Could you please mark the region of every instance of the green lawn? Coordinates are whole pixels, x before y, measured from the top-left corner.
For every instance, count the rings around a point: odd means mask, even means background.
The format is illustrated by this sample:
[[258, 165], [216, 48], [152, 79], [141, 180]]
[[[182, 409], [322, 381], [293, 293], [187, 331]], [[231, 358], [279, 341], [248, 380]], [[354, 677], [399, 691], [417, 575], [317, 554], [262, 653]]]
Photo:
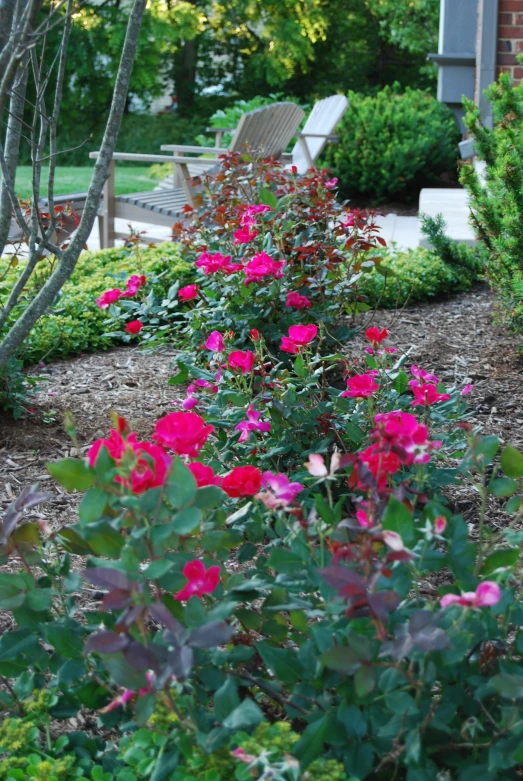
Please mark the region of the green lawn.
[[[149, 167], [117, 167], [116, 174], [116, 194], [124, 194], [153, 189], [159, 182], [148, 177]], [[58, 167], [56, 171], [55, 184], [55, 191], [57, 195], [70, 193], [85, 192], [88, 188], [92, 172], [90, 167]], [[24, 198], [31, 198], [31, 188], [32, 170], [30, 166], [19, 166], [17, 170], [16, 183], [16, 191], [18, 196]], [[43, 185], [41, 189], [42, 197], [47, 194], [44, 184], [47, 180], [47, 168], [42, 170], [42, 179]]]

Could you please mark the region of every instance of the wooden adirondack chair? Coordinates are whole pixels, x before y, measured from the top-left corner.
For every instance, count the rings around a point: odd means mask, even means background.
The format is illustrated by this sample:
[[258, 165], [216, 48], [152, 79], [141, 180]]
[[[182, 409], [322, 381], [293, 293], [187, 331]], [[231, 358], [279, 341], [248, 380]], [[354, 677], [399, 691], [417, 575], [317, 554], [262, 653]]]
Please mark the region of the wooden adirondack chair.
[[299, 174], [305, 174], [307, 170], [315, 165], [327, 143], [339, 140], [334, 134], [335, 129], [349, 106], [346, 96], [340, 94], [331, 96], [317, 102], [313, 108], [302, 131], [296, 134], [298, 139], [290, 156], [284, 155], [283, 159], [297, 168]]
[[[188, 167], [189, 163], [202, 172], [217, 164], [217, 155], [248, 148], [265, 156], [280, 157], [295, 133], [304, 115], [303, 110], [293, 102], [273, 104], [247, 113], [242, 116], [228, 148], [172, 145], [162, 146], [162, 150], [173, 151], [175, 155], [165, 155], [122, 153], [113, 153], [113, 161], [120, 160], [154, 163], [173, 162], [179, 186], [166, 190], [161, 189], [127, 195], [115, 196], [115, 173], [114, 162], [111, 163], [109, 177], [104, 187], [103, 206], [99, 219], [101, 247], [113, 247], [115, 239], [127, 235], [115, 232], [114, 219], [120, 218], [145, 222], [167, 226], [171, 226], [187, 204], [193, 205], [194, 188], [189, 181], [191, 175]], [[208, 157], [191, 159], [187, 154], [214, 155], [214, 159]], [[96, 158], [99, 153], [93, 152], [89, 157]]]
[[[282, 155], [282, 159], [298, 169], [298, 173], [302, 175], [315, 165], [328, 142], [335, 142], [339, 139], [334, 133], [335, 129], [342, 118], [349, 105], [347, 98], [343, 95], [337, 94], [321, 100], [315, 104], [302, 131], [295, 134], [298, 139], [291, 153]], [[208, 159], [206, 164], [204, 160], [191, 160], [188, 164], [188, 172], [193, 176], [200, 174], [205, 170], [210, 170], [215, 162]], [[231, 132], [231, 128], [208, 128], [206, 131], [216, 133], [216, 147], [211, 149], [215, 152], [219, 148], [218, 154], [223, 154], [224, 150], [220, 147], [223, 134]], [[201, 151], [201, 147], [190, 147], [179, 145], [162, 145], [160, 150], [180, 153]], [[169, 177], [162, 187], [172, 187], [173, 179]]]

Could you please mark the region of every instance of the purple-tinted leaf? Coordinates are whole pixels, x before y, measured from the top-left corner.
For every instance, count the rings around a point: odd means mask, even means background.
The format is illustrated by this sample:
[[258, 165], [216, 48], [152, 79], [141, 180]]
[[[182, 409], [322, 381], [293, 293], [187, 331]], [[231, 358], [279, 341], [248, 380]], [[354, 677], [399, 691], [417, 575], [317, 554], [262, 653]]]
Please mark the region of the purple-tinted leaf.
[[164, 633], [164, 639], [168, 645], [178, 648], [182, 647], [185, 643], [188, 636], [188, 632], [186, 628], [180, 623], [176, 621], [176, 626], [171, 629], [166, 630]]
[[151, 649], [144, 646], [136, 641], [131, 641], [127, 648], [123, 650], [123, 655], [128, 664], [135, 670], [142, 672], [144, 672], [151, 669], [154, 670], [158, 668], [158, 659]]
[[0, 540], [1, 544], [5, 545], [13, 532], [22, 516], [22, 512], [16, 510], [14, 501], [8, 507], [4, 515]]
[[154, 602], [149, 607], [149, 612], [156, 621], [172, 631], [176, 632], [181, 625], [174, 617], [166, 605], [162, 602]]
[[365, 590], [365, 583], [361, 576], [345, 567], [338, 565], [334, 565], [330, 567], [319, 571], [319, 573], [329, 585], [338, 590], [339, 590], [346, 586], [356, 586], [361, 590]]
[[106, 630], [102, 630], [90, 636], [85, 645], [85, 652], [88, 653], [95, 651], [102, 653], [116, 653], [125, 649], [129, 642], [127, 636], [118, 634], [114, 632]]
[[450, 642], [446, 633], [438, 627], [439, 621], [439, 614], [426, 610], [421, 610], [412, 616], [409, 623], [409, 629], [413, 642], [419, 649], [427, 652], [444, 650], [448, 647]]
[[116, 627], [117, 631], [125, 631], [129, 629], [134, 623], [140, 615], [144, 612], [145, 608], [139, 605], [140, 606], [135, 606], [128, 609], [120, 616], [117, 622]]
[[85, 579], [94, 585], [108, 590], [121, 589], [131, 591], [133, 587], [133, 583], [127, 577], [124, 573], [116, 569], [101, 567], [96, 567], [85, 570], [83, 574]]
[[182, 648], [169, 654], [169, 663], [175, 677], [181, 681], [186, 679], [189, 675], [192, 669], [194, 658], [194, 650], [188, 646], [183, 646]]
[[102, 609], [106, 611], [111, 610], [121, 610], [129, 606], [132, 602], [131, 592], [125, 589], [115, 589], [104, 595], [102, 602]]
[[394, 640], [384, 642], [379, 655], [382, 657], [391, 656], [398, 661], [408, 656], [413, 647], [413, 643], [412, 638], [408, 630], [408, 624], [403, 624], [396, 627]]
[[230, 639], [233, 634], [233, 629], [225, 621], [214, 621], [198, 628], [192, 632], [188, 642], [192, 647], [201, 649], [214, 647], [220, 645], [226, 644]]
[[367, 591], [365, 587], [360, 585], [351, 585], [353, 584], [342, 587], [338, 592], [339, 596], [345, 599], [351, 599], [357, 597], [366, 596]]
[[379, 618], [385, 618], [388, 612], [394, 611], [400, 603], [400, 598], [396, 592], [392, 591], [382, 591], [377, 593], [368, 595], [368, 604], [373, 613]]
[[0, 539], [0, 543], [5, 545], [15, 528], [25, 509], [30, 509], [43, 502], [53, 498], [53, 493], [38, 491], [38, 483], [31, 486], [25, 486], [19, 495], [7, 508], [4, 514], [1, 531]]

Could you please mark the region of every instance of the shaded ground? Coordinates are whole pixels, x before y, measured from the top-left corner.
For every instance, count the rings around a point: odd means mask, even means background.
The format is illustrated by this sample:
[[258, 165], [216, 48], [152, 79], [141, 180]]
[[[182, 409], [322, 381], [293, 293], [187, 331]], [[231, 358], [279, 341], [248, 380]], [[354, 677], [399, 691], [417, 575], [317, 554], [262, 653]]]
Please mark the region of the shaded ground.
[[174, 352], [164, 352], [154, 355], [144, 354], [135, 348], [121, 347], [102, 354], [80, 356], [71, 360], [57, 362], [37, 371], [42, 380], [31, 402], [32, 414], [22, 421], [14, 421], [0, 415], [0, 514], [25, 485], [37, 482], [44, 488], [56, 494], [56, 498], [46, 505], [41, 505], [26, 517], [43, 518], [60, 525], [75, 521], [75, 511], [80, 498], [55, 485], [46, 470], [46, 463], [63, 457], [80, 455], [64, 431], [63, 420], [64, 412], [69, 409], [76, 419], [80, 451], [84, 453], [94, 439], [106, 435], [111, 425], [111, 409], [126, 417], [134, 430], [144, 437], [149, 437], [158, 418], [173, 410], [173, 401], [183, 393], [178, 387], [167, 385]]
[[[56, 495], [53, 501], [36, 509], [32, 517], [42, 517], [61, 525], [74, 521], [78, 498], [53, 484], [46, 471], [45, 462], [69, 455], [78, 455], [64, 431], [62, 422], [64, 411], [70, 409], [76, 419], [81, 452], [85, 452], [93, 439], [108, 433], [111, 409], [129, 420], [133, 429], [146, 438], [150, 436], [156, 419], [174, 409], [173, 402], [183, 394], [183, 389], [167, 384], [174, 352], [147, 355], [134, 348], [123, 348], [52, 364], [39, 372], [44, 377], [32, 404], [34, 413], [24, 421], [14, 422], [0, 416], [0, 513], [26, 484], [38, 481]], [[380, 311], [373, 319], [374, 324], [389, 327], [392, 343], [409, 353], [409, 360], [438, 375], [447, 385], [473, 383], [476, 389], [468, 399], [473, 412], [472, 423], [523, 449], [523, 360], [518, 354], [519, 341], [500, 326], [493, 325], [494, 298], [486, 287], [478, 285], [472, 292], [434, 303], [410, 307], [400, 312]], [[452, 489], [452, 500], [456, 511], [473, 521], [477, 504], [476, 496], [469, 485]], [[504, 521], [500, 500], [493, 499], [489, 508], [491, 522], [496, 526]], [[350, 344], [350, 354], [361, 355], [362, 340], [358, 339]]]

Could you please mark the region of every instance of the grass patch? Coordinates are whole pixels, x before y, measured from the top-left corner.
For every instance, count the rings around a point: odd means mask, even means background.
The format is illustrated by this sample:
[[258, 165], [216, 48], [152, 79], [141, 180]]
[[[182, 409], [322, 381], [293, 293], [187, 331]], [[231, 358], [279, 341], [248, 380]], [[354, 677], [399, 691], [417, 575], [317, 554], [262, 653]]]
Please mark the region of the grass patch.
[[[145, 166], [127, 167], [121, 167], [117, 165], [116, 174], [116, 194], [120, 195], [154, 189], [157, 185], [158, 181], [149, 177], [149, 167]], [[59, 195], [63, 194], [83, 192], [87, 191], [92, 175], [92, 167], [81, 167], [61, 167], [57, 168], [55, 180], [55, 194]], [[31, 166], [18, 166], [16, 177], [16, 190], [19, 197], [26, 199], [31, 198], [31, 190], [32, 170]], [[42, 168], [42, 181], [45, 185], [47, 180], [48, 168]], [[41, 191], [43, 196], [47, 195], [46, 187], [42, 186]]]

